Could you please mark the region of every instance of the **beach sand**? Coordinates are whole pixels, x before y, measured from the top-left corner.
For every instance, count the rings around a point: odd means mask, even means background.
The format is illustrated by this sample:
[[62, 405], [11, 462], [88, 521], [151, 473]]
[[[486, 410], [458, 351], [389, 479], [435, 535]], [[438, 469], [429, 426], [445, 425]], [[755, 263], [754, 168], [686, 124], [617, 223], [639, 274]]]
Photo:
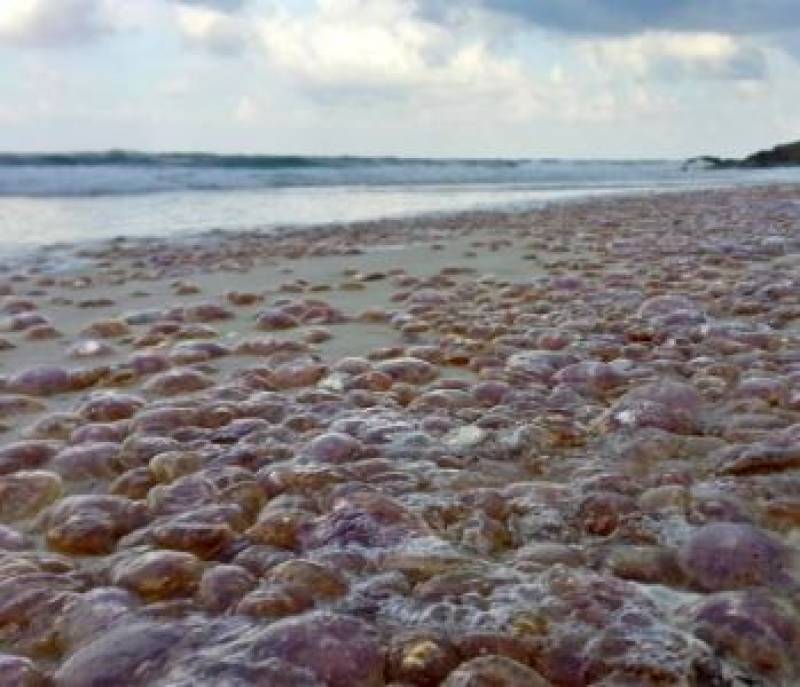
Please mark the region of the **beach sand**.
[[45, 247], [0, 274], [0, 424], [0, 684], [329, 685], [510, 685], [652, 685], [795, 684], [800, 678], [800, 569], [797, 561], [800, 514], [800, 187], [777, 186], [576, 201], [523, 212], [489, 212], [176, 239], [130, 239]]

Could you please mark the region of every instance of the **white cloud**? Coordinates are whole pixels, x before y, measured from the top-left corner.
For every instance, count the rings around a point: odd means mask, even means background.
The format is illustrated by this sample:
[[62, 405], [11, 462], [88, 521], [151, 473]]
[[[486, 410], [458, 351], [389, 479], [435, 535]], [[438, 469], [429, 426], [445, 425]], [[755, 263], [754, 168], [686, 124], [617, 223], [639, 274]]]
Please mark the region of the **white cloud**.
[[241, 20], [220, 11], [204, 7], [177, 6], [176, 11], [177, 26], [184, 39], [191, 44], [221, 55], [234, 55], [240, 53], [245, 47], [247, 39], [247, 33], [244, 25]]
[[172, 0], [175, 2], [182, 4], [191, 6], [191, 5], [211, 8], [227, 12], [234, 12], [242, 8], [246, 1], [247, 0]]
[[744, 80], [736, 83], [736, 92], [742, 99], [751, 100], [763, 100], [769, 92], [769, 86], [768, 82], [761, 80]]
[[0, 104], [0, 124], [7, 125], [16, 124], [24, 120], [22, 113], [15, 109], [8, 107], [1, 103]]
[[233, 112], [233, 118], [237, 123], [244, 124], [249, 124], [258, 120], [259, 110], [256, 104], [252, 98], [248, 96], [243, 96], [236, 105]]
[[691, 33], [649, 32], [644, 34], [627, 38], [589, 41], [584, 46], [600, 67], [616, 68], [638, 78], [654, 78], [671, 80], [688, 77], [753, 81], [766, 76], [766, 60], [761, 50], [746, 42], [728, 35], [715, 33]]
[[0, 42], [52, 47], [68, 44], [78, 45], [104, 34], [113, 29], [107, 12], [108, 8], [105, 0], [1, 0], [0, 5]]
[[418, 82], [422, 73], [430, 66], [427, 51], [433, 46], [450, 42], [450, 38], [441, 27], [418, 21], [412, 13], [410, 4], [393, 0], [374, 0], [370, 2], [355, 0], [320, 0], [317, 11], [310, 15], [297, 15], [281, 12], [261, 22], [260, 32], [264, 47], [274, 63], [297, 77], [314, 84], [342, 86], [355, 85], [375, 86], [413, 84]]
[[260, 22], [259, 34], [264, 49], [272, 65], [308, 91], [326, 98], [347, 98], [354, 95], [425, 98], [441, 103], [466, 100], [477, 95], [505, 99], [514, 113], [536, 107], [538, 87], [519, 60], [494, 53], [482, 37], [448, 30], [443, 25], [420, 18], [416, 3], [405, 0], [318, 0], [315, 10], [308, 14], [276, 13]]

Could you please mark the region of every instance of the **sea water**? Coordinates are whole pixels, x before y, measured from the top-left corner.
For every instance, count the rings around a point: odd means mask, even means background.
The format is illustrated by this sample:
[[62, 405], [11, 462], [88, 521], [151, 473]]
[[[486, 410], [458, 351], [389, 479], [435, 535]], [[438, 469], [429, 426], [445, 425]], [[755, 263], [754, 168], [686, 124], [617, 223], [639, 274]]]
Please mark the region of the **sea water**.
[[116, 236], [169, 235], [217, 230], [267, 229], [288, 225], [309, 225], [466, 210], [533, 206], [549, 201], [602, 194], [800, 181], [799, 169], [747, 170], [686, 169], [679, 160], [636, 161], [511, 159], [428, 159], [177, 154], [152, 154], [112, 151], [107, 153], [22, 155], [0, 154], [0, 244], [6, 248], [107, 238]]

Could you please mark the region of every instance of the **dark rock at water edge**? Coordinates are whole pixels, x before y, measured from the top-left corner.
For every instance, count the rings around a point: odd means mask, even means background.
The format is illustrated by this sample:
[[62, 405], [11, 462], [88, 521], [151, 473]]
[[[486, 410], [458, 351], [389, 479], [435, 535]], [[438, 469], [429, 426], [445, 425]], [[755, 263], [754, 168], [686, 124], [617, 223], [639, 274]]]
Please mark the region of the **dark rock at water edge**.
[[700, 168], [701, 169], [746, 168], [763, 168], [800, 165], [800, 141], [778, 145], [769, 150], [762, 150], [754, 153], [742, 159], [721, 158], [707, 155], [690, 158], [683, 165], [684, 170]]

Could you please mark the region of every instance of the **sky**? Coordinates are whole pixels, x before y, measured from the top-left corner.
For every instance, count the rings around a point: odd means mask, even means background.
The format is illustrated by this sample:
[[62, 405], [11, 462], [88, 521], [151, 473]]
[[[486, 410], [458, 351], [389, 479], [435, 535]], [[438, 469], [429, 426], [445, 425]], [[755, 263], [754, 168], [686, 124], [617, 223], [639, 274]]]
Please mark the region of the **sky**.
[[673, 158], [702, 154], [739, 156], [780, 142], [800, 139], [800, 0], [0, 0], [0, 151], [135, 149], [288, 154], [446, 156]]

